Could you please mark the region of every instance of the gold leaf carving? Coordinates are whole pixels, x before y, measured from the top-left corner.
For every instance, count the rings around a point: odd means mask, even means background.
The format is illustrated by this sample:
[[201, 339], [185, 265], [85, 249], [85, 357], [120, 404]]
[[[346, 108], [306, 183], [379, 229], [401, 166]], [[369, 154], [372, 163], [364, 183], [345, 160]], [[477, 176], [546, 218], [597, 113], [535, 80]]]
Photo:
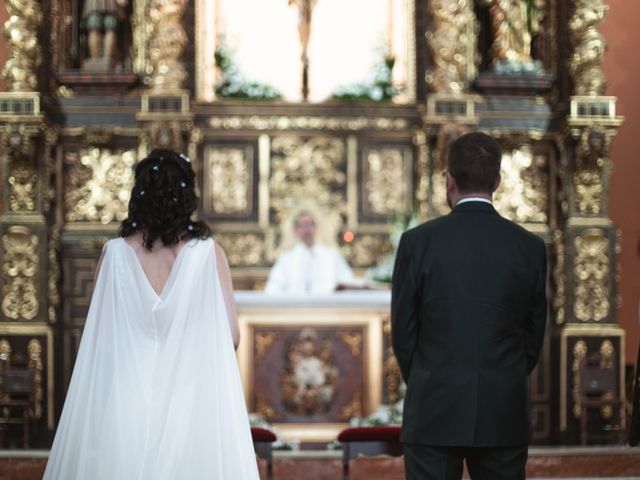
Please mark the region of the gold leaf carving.
[[573, 414], [575, 418], [580, 418], [582, 411], [582, 407], [580, 399], [580, 369], [586, 358], [587, 352], [587, 344], [582, 340], [578, 340], [574, 346], [573, 351], [573, 362], [572, 366], [573, 378], [573, 386], [572, 390], [573, 404]]
[[274, 409], [265, 397], [265, 396], [257, 392], [256, 397], [256, 412], [261, 415], [267, 420], [270, 420], [276, 417], [276, 414]]
[[254, 234], [237, 234], [215, 234], [216, 241], [221, 245], [225, 252], [232, 267], [241, 266], [256, 266], [262, 264], [264, 256], [264, 243], [262, 236]]
[[575, 277], [574, 310], [576, 318], [582, 321], [599, 321], [605, 319], [609, 313], [610, 308], [609, 263], [609, 240], [600, 229], [592, 229], [575, 238], [574, 243], [576, 253], [574, 272]]
[[503, 154], [501, 172], [502, 177], [501, 184], [494, 197], [494, 206], [504, 216], [516, 222], [525, 223], [547, 223], [547, 213], [548, 195], [546, 185], [548, 176], [539, 168], [544, 166], [544, 157], [534, 157], [532, 153], [528, 147], [522, 147], [509, 153]]
[[42, 59], [41, 48], [38, 42], [38, 34], [42, 20], [42, 14], [40, 3], [36, 0], [6, 0], [4, 4], [9, 14], [9, 19], [5, 22], [4, 29], [7, 45], [11, 55], [5, 63], [3, 75], [7, 82], [10, 91], [19, 92], [31, 92], [36, 90], [37, 84], [37, 69]]
[[564, 238], [562, 233], [559, 229], [554, 232], [553, 243], [555, 254], [555, 264], [553, 272], [555, 287], [555, 292], [553, 300], [553, 304], [556, 315], [556, 324], [563, 324], [565, 321], [565, 274], [564, 270], [565, 266], [565, 255]]
[[606, 41], [598, 30], [599, 26], [605, 18], [608, 12], [608, 7], [603, 0], [573, 0], [575, 7], [573, 15], [569, 21], [569, 29], [574, 51], [568, 64], [574, 80], [576, 95], [600, 95], [604, 92], [606, 85], [606, 78], [602, 70], [601, 66], [606, 50]]
[[603, 194], [604, 190], [600, 173], [596, 170], [583, 170], [578, 172], [574, 175], [574, 179], [576, 199], [576, 205], [580, 214], [586, 216], [598, 216], [602, 211]]
[[426, 35], [431, 49], [433, 66], [427, 73], [426, 80], [435, 93], [459, 93], [464, 92], [475, 78], [478, 60], [476, 44], [477, 32], [477, 24], [471, 0], [431, 0], [428, 4], [428, 8], [431, 19]]
[[278, 334], [274, 332], [257, 332], [255, 335], [255, 341], [256, 357], [259, 361], [263, 358], [273, 343], [277, 338]]
[[270, 130], [282, 131], [289, 130], [322, 130], [337, 131], [341, 130], [356, 131], [369, 129], [374, 130], [405, 130], [410, 126], [409, 122], [403, 118], [381, 117], [356, 117], [294, 116], [263, 116], [254, 115], [250, 116], [214, 116], [209, 118], [209, 127], [216, 129], [232, 130], [241, 129]]
[[35, 373], [34, 378], [35, 387], [34, 400], [34, 405], [33, 409], [30, 413], [31, 417], [38, 419], [42, 417], [43, 407], [42, 409], [43, 391], [43, 376], [42, 347], [40, 341], [36, 339], [31, 339], [28, 344], [29, 363], [29, 367], [33, 369]]
[[339, 420], [343, 421], [347, 421], [355, 417], [362, 417], [362, 405], [361, 394], [358, 392], [356, 392], [349, 403], [343, 407], [340, 411], [337, 416]]
[[148, 48], [148, 54], [152, 70], [151, 83], [152, 91], [159, 92], [180, 90], [187, 75], [184, 65], [181, 61], [181, 57], [188, 40], [187, 35], [182, 25], [182, 17], [188, 0], [151, 0], [147, 16], [150, 21], [151, 33]]
[[363, 235], [356, 234], [354, 240], [350, 243], [341, 246], [341, 250], [350, 265], [354, 267], [369, 267], [374, 265], [388, 253], [390, 252], [392, 247], [387, 236], [377, 235], [371, 235], [367, 234]]
[[345, 344], [354, 358], [359, 357], [361, 353], [362, 339], [362, 334], [357, 332], [350, 332], [342, 331], [336, 333], [337, 337]]
[[271, 173], [269, 184], [271, 206], [280, 222], [287, 217], [289, 212], [303, 199], [312, 199], [315, 203], [328, 210], [334, 215], [343, 213], [345, 209], [345, 198], [344, 187], [346, 182], [344, 144], [339, 138], [315, 137], [307, 140], [291, 136], [274, 137], [272, 144], [272, 154]]
[[37, 290], [38, 272], [39, 268], [38, 259], [38, 238], [29, 228], [20, 226], [11, 226], [2, 238], [2, 242], [4, 250], [4, 259], [2, 267], [3, 285], [2, 312], [8, 319], [15, 320], [21, 319], [32, 320], [37, 316], [39, 305]]
[[207, 149], [206, 153], [207, 189], [208, 208], [215, 214], [236, 214], [248, 213], [250, 209], [252, 173], [252, 149], [227, 148], [223, 149]]
[[382, 215], [392, 215], [406, 210], [408, 181], [405, 174], [406, 169], [403, 151], [398, 149], [385, 148], [381, 149], [373, 149], [368, 151], [364, 171], [365, 208], [375, 214]]
[[127, 215], [130, 193], [134, 183], [133, 166], [138, 158], [135, 151], [112, 152], [107, 149], [93, 148], [79, 153], [71, 152], [67, 153], [66, 160], [71, 166], [68, 176], [68, 190], [65, 196], [66, 218], [70, 222], [83, 221], [99, 222], [105, 224], [115, 221], [122, 221]]
[[12, 212], [34, 211], [36, 205], [37, 173], [35, 169], [21, 161], [14, 166], [8, 178], [9, 188], [9, 207]]

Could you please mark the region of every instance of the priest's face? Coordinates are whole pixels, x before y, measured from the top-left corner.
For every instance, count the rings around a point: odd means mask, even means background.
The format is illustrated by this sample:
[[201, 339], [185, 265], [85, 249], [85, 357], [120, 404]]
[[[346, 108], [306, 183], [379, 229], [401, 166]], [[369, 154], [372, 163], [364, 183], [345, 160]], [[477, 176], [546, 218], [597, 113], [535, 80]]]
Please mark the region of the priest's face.
[[301, 214], [295, 223], [295, 231], [296, 235], [303, 243], [309, 247], [310, 247], [315, 243], [316, 224], [312, 216], [308, 214]]

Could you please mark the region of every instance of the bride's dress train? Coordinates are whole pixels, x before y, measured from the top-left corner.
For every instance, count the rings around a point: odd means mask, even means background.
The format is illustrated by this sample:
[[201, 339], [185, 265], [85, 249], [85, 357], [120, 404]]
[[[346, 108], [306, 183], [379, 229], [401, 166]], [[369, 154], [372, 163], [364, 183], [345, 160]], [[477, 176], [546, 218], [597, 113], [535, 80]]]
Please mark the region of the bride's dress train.
[[121, 237], [108, 242], [93, 295], [79, 351], [60, 422], [44, 476], [45, 480], [199, 480], [230, 480], [259, 479], [244, 398], [220, 283], [216, 272], [214, 240], [192, 240], [180, 250], [162, 293], [158, 295], [151, 286], [134, 251]]

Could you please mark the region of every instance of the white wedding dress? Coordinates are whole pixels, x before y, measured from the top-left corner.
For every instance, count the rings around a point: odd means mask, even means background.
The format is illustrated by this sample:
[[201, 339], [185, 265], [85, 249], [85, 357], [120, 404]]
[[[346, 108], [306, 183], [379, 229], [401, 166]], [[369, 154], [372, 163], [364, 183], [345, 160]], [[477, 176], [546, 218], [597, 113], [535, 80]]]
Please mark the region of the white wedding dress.
[[192, 240], [180, 250], [162, 293], [158, 295], [151, 286], [133, 249], [121, 237], [108, 242], [96, 284], [65, 404], [44, 476], [44, 480], [254, 480], [259, 478], [245, 403], [222, 292], [215, 265], [216, 259], [213, 240]]

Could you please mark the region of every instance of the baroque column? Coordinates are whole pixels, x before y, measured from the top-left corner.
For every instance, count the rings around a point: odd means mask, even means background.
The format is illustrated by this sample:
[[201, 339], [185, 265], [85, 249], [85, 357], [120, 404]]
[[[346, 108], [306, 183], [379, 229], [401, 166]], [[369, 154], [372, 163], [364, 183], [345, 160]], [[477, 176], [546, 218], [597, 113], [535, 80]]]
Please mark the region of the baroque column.
[[580, 371], [587, 364], [598, 364], [602, 375], [611, 375], [614, 379], [614, 386], [604, 394], [607, 398], [625, 400], [624, 363], [624, 331], [617, 325], [616, 310], [618, 302], [618, 255], [621, 241], [608, 213], [608, 180], [613, 167], [609, 157], [609, 150], [623, 119], [616, 115], [616, 98], [603, 96], [606, 82], [601, 66], [607, 44], [598, 29], [608, 10], [603, 0], [573, 0], [574, 9], [568, 24], [573, 48], [569, 63], [574, 87], [570, 114], [567, 121], [567, 151], [572, 153], [564, 163], [565, 193], [567, 200], [567, 220], [564, 232], [556, 232], [555, 245], [558, 262], [555, 283], [560, 286], [554, 305], [556, 312], [556, 322], [560, 327], [560, 434], [565, 443], [574, 443], [578, 440], [579, 420], [584, 415], [588, 415], [587, 423], [592, 431], [624, 430], [624, 409], [606, 408], [585, 410], [580, 401]]
[[151, 0], [147, 10], [147, 19], [150, 23], [150, 35], [147, 47], [147, 56], [151, 72], [148, 93], [143, 94], [141, 110], [137, 117], [146, 133], [140, 140], [142, 153], [157, 147], [168, 148], [183, 152], [196, 150], [192, 144], [193, 116], [190, 112], [189, 94], [184, 88], [184, 82], [187, 77], [186, 69], [181, 59], [188, 37], [183, 25], [183, 15], [188, 2], [184, 0]]
[[48, 125], [46, 115], [41, 112], [38, 76], [42, 57], [38, 34], [43, 18], [40, 3], [36, 0], [8, 0], [4, 2], [9, 14], [3, 32], [7, 42], [9, 57], [1, 70], [9, 90], [0, 94], [0, 344], [4, 350], [3, 365], [24, 364], [33, 367], [36, 382], [35, 405], [30, 414], [34, 421], [37, 439], [53, 430], [53, 366], [50, 360], [53, 347], [53, 324], [56, 320], [57, 288], [56, 228], [49, 225], [49, 209], [52, 196], [49, 188], [52, 171], [50, 151], [57, 132]]

